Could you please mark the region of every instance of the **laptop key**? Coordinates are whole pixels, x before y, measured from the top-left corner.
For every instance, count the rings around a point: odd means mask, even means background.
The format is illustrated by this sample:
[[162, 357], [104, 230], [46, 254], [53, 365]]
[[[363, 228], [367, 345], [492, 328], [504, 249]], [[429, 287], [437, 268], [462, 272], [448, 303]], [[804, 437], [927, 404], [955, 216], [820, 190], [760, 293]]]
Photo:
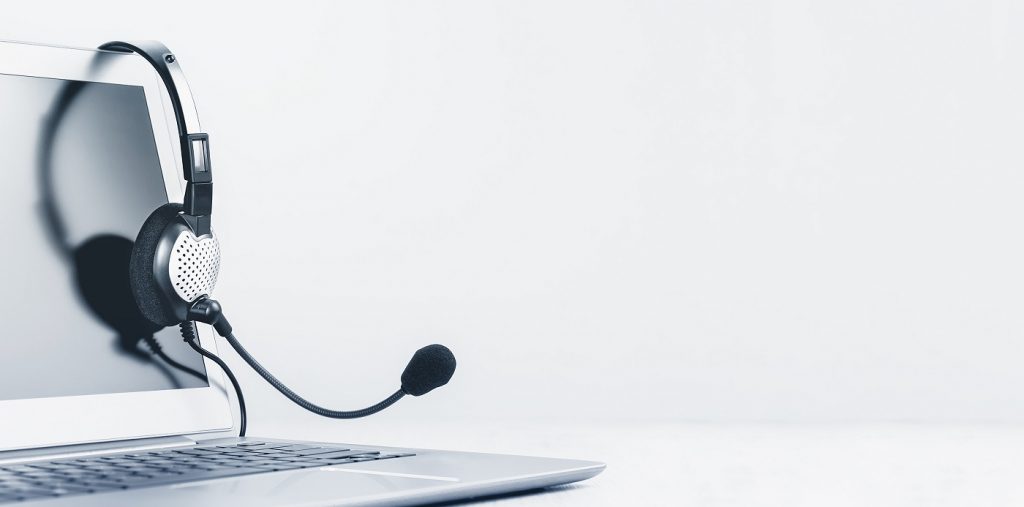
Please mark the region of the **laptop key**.
[[249, 465], [250, 461], [246, 460], [225, 460], [211, 461], [210, 464], [214, 464], [223, 466], [236, 467], [244, 467]]
[[279, 442], [274, 442], [272, 443], [268, 442], [263, 446], [260, 448], [275, 449], [280, 448], [287, 447], [294, 444], [283, 443]]
[[219, 452], [215, 449], [206, 449], [201, 448], [197, 449], [193, 449], [173, 451], [174, 453], [182, 455], [191, 455], [195, 456], [213, 454], [218, 454]]
[[83, 483], [84, 486], [95, 491], [99, 491], [119, 489], [127, 489], [128, 485], [107, 480], [107, 481], [96, 480], [94, 481], [90, 481]]
[[188, 473], [180, 477], [176, 477], [172, 482], [180, 482], [184, 481], [213, 479], [220, 478], [253, 474], [267, 471], [254, 467], [247, 467], [245, 468], [236, 468], [220, 470]]
[[305, 467], [292, 463], [274, 463], [276, 464], [262, 465], [256, 465], [255, 467], [260, 469], [276, 471], [289, 470], [305, 468]]
[[312, 456], [314, 455], [331, 453], [343, 451], [347, 451], [350, 449], [341, 448], [337, 448], [322, 447], [310, 449], [297, 451], [290, 453], [299, 456]]
[[10, 491], [10, 493], [22, 498], [34, 498], [50, 496], [57, 496], [47, 489], [37, 488], [25, 488]]
[[273, 460], [262, 460], [264, 461], [251, 462], [246, 465], [255, 467], [258, 466], [265, 466], [282, 465], [291, 464], [288, 462]]
[[263, 454], [261, 457], [264, 459], [278, 459], [293, 458], [297, 457], [293, 454], [285, 453], [276, 453], [274, 454]]
[[55, 487], [51, 490], [55, 494], [61, 496], [72, 494], [83, 493], [89, 493], [95, 491], [85, 486], [73, 485], [62, 485], [64, 486]]
[[346, 451], [315, 455], [309, 457], [319, 460], [322, 459], [326, 459], [345, 458], [363, 455], [375, 455], [380, 453], [376, 451], [360, 450], [350, 450]]
[[336, 464], [332, 462], [326, 462], [320, 461], [318, 462], [309, 461], [305, 462], [290, 462], [289, 464], [297, 467], [298, 468], [313, 468], [327, 466], [327, 465]]
[[341, 459], [324, 460], [319, 462], [319, 466], [332, 465], [336, 465], [353, 463], [358, 462], [352, 458], [339, 458]]
[[276, 448], [282, 451], [299, 451], [315, 449], [320, 447], [301, 444], [292, 444], [281, 447]]

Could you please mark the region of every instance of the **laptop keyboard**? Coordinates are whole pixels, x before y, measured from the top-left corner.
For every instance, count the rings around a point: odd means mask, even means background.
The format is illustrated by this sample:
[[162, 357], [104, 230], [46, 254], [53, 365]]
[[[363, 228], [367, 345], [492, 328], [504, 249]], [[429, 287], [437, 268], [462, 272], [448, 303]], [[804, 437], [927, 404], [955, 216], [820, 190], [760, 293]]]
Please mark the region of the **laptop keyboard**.
[[414, 456], [407, 453], [384, 453], [372, 450], [248, 440], [228, 445], [186, 447], [179, 449], [105, 455], [101, 456], [31, 462], [13, 465], [0, 465], [0, 503], [95, 493], [287, 470], [293, 470]]

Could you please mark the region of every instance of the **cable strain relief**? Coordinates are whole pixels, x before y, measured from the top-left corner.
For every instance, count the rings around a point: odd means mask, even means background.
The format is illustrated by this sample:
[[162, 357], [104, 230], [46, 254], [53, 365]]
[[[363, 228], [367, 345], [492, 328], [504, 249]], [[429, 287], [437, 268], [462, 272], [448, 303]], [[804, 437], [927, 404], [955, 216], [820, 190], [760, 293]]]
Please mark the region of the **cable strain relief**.
[[196, 333], [196, 329], [193, 321], [189, 320], [180, 323], [179, 326], [180, 334], [185, 342], [194, 342], [197, 338]]
[[200, 322], [213, 326], [215, 330], [220, 336], [225, 337], [229, 336], [232, 332], [232, 327], [223, 315], [221, 306], [218, 301], [206, 297], [202, 297], [193, 303], [189, 309], [188, 314], [189, 320]]
[[162, 347], [158, 341], [156, 340], [154, 336], [150, 335], [151, 336], [144, 336], [142, 339], [150, 349], [151, 353], [158, 354], [162, 351]]
[[232, 327], [226, 318], [222, 315], [217, 321], [212, 324], [215, 330], [220, 336], [225, 337], [230, 336], [233, 331]]

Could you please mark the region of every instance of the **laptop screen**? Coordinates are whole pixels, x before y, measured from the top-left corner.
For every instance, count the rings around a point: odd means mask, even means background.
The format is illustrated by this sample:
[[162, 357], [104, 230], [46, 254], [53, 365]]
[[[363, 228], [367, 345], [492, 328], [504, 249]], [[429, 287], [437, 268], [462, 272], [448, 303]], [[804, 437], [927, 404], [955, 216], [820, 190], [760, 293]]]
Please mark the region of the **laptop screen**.
[[208, 386], [203, 359], [182, 342], [176, 328], [158, 329], [140, 317], [128, 284], [127, 267], [131, 247], [140, 226], [151, 211], [168, 200], [143, 88], [116, 84], [92, 83], [0, 74], [0, 207], [3, 261], [0, 265], [0, 316], [3, 328], [0, 344], [0, 400], [130, 392], [202, 387]]

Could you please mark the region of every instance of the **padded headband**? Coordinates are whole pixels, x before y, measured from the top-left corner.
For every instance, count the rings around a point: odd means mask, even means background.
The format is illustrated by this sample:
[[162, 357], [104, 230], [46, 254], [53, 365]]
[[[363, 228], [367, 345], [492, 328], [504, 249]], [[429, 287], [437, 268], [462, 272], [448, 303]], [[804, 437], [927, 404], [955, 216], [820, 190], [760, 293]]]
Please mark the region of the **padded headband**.
[[155, 41], [145, 41], [133, 42], [113, 41], [99, 46], [103, 50], [139, 54], [154, 67], [161, 79], [168, 93], [174, 112], [180, 142], [183, 172], [187, 183], [183, 207], [184, 213], [183, 218], [197, 237], [210, 233], [210, 217], [212, 209], [212, 174], [210, 166], [209, 136], [201, 131], [198, 115], [187, 81], [175, 55], [164, 45]]

